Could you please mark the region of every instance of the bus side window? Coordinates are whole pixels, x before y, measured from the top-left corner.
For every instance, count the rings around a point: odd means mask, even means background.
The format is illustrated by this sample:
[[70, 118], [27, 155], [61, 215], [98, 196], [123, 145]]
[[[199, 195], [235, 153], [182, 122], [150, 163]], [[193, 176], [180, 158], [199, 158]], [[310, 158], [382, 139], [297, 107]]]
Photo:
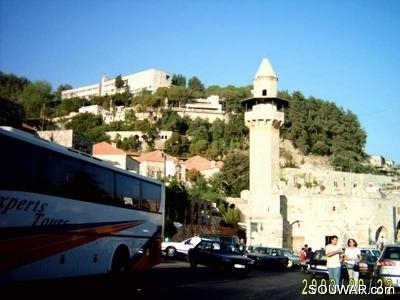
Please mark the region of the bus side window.
[[124, 206], [130, 208], [134, 208], [133, 204], [133, 200], [132, 198], [127, 196], [125, 198], [122, 194], [121, 198], [123, 201], [124, 202]]
[[[84, 164], [83, 171], [84, 176], [83, 178], [90, 187], [90, 200], [93, 202], [116, 206], [122, 206], [122, 200], [116, 201], [117, 198], [114, 197], [114, 174], [109, 170], [96, 166], [88, 164]], [[120, 195], [118, 192], [116, 195]]]
[[145, 210], [150, 211], [150, 207], [151, 208], [148, 201], [146, 199], [142, 199], [141, 202], [141, 209]]
[[131, 203], [133, 203], [133, 207], [137, 209], [141, 208], [140, 207], [140, 200], [139, 200], [135, 198], [133, 198], [133, 202]]
[[140, 194], [138, 188], [139, 184], [137, 179], [121, 174], [117, 173], [119, 174], [116, 174], [116, 191], [117, 195], [123, 195], [124, 203], [125, 207], [128, 203], [128, 207], [135, 209], [140, 209], [139, 203], [138, 199]]
[[62, 155], [43, 150], [40, 156], [39, 163], [41, 171], [39, 174], [41, 191], [46, 194], [79, 200], [88, 201], [85, 191], [83, 176], [78, 176], [82, 174], [81, 167], [81, 163], [75, 159]]
[[161, 201], [161, 190], [155, 184], [148, 182], [141, 182], [141, 191], [142, 205], [142, 209], [151, 210], [149, 211], [157, 212], [160, 206], [159, 204]]

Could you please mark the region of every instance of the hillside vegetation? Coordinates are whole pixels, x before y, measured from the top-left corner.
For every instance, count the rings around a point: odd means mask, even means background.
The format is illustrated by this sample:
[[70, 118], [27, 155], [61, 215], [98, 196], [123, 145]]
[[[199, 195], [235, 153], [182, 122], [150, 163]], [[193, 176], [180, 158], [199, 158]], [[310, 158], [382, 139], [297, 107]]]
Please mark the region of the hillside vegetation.
[[[97, 97], [90, 99], [77, 98], [61, 100], [61, 91], [72, 88], [69, 84], [59, 86], [55, 92], [46, 80], [32, 82], [26, 78], [0, 72], [0, 124], [21, 128], [23, 123], [41, 130], [72, 129], [77, 133], [84, 135], [94, 143], [108, 140], [106, 131], [140, 131], [147, 144], [152, 148], [160, 130], [168, 130], [173, 131], [171, 138], [166, 141], [164, 151], [171, 155], [183, 158], [192, 156], [197, 154], [212, 160], [222, 160], [225, 164], [218, 174], [206, 180], [197, 172], [187, 171], [189, 185], [185, 185], [172, 179], [166, 187], [165, 230], [166, 236], [172, 236], [177, 232], [173, 222], [198, 225], [191, 208], [197, 200], [216, 203], [222, 219], [221, 225], [236, 227], [240, 219], [240, 213], [236, 208], [228, 205], [225, 197], [239, 197], [241, 191], [249, 189], [249, 139], [248, 130], [244, 124], [244, 112], [240, 101], [251, 97], [252, 86], [239, 87], [231, 86], [222, 87], [214, 86], [205, 87], [197, 77], [193, 77], [188, 80], [182, 75], [173, 75], [173, 87], [158, 89], [154, 94], [144, 91], [138, 96], [125, 92], [111, 96]], [[333, 103], [312, 97], [306, 98], [298, 91], [291, 94], [282, 90], [277, 96], [288, 100], [289, 105], [285, 110], [285, 123], [281, 128], [280, 163], [281, 167], [297, 167], [303, 164], [308, 164], [355, 172], [374, 173], [379, 172], [367, 163], [367, 155], [364, 151], [367, 136], [354, 113], [339, 108]], [[193, 99], [202, 98], [217, 94], [222, 100], [229, 121], [225, 122], [217, 120], [212, 123], [202, 119], [191, 120], [187, 117], [181, 118], [172, 108], [183, 107]], [[77, 112], [80, 107], [94, 104], [100, 105], [107, 109], [122, 105], [134, 108], [126, 113], [124, 122], [104, 124], [101, 116], [89, 114], [80, 114], [59, 124], [51, 121], [54, 117], [66, 116], [71, 112]], [[114, 139], [119, 148], [128, 151], [140, 151], [142, 146], [138, 138]], [[135, 115], [139, 112], [150, 112], [150, 118], [141, 120]], [[116, 88], [124, 90], [123, 82], [118, 75], [115, 81]], [[168, 107], [164, 105], [168, 98]]]
[[[125, 130], [140, 130], [147, 143], [152, 147], [160, 129], [173, 131], [171, 138], [166, 141], [164, 151], [173, 156], [186, 157], [200, 155], [213, 160], [223, 160], [226, 167], [222, 171], [222, 177], [231, 188], [232, 194], [237, 194], [237, 190], [249, 184], [244, 178], [241, 184], [233, 184], [231, 180], [239, 181], [244, 177], [243, 166], [248, 165], [248, 149], [249, 141], [248, 130], [244, 124], [244, 112], [240, 101], [250, 97], [252, 86], [239, 87], [229, 86], [224, 87], [214, 86], [205, 87], [197, 77], [189, 79], [187, 85], [184, 75], [174, 75], [173, 82], [176, 84], [169, 88], [160, 88], [154, 94], [144, 91], [139, 95], [132, 95], [126, 92], [110, 96], [96, 97], [89, 100], [81, 98], [61, 100], [61, 90], [72, 88], [68, 84], [59, 86], [55, 92], [47, 81], [32, 82], [25, 78], [0, 72], [1, 123], [15, 124], [16, 120], [25, 122], [41, 130], [52, 130], [60, 127], [50, 120], [57, 116], [64, 116], [77, 111], [82, 106], [97, 104], [107, 108], [123, 105], [136, 108], [127, 114], [124, 122], [119, 121], [109, 124], [104, 124], [101, 117], [88, 114], [80, 114], [65, 122], [63, 126], [87, 137], [94, 143], [107, 140], [106, 131]], [[280, 91], [278, 96], [287, 100], [289, 105], [285, 110], [285, 122], [281, 129], [281, 139], [290, 140], [296, 150], [306, 157], [325, 157], [330, 166], [336, 169], [361, 173], [372, 173], [377, 171], [367, 163], [368, 156], [364, 151], [367, 135], [355, 114], [338, 107], [334, 103], [313, 97], [305, 98], [299, 90], [291, 94], [286, 91]], [[180, 117], [172, 108], [181, 107], [195, 98], [205, 97], [217, 94], [222, 100], [229, 122], [217, 120], [211, 123], [203, 119], [192, 120]], [[128, 139], [114, 139], [120, 149], [137, 152], [141, 150], [141, 143], [133, 137]], [[281, 167], [295, 167], [300, 165], [293, 156], [293, 152], [281, 149]], [[136, 116], [135, 112], [152, 112], [153, 117], [140, 121]], [[239, 178], [229, 168], [241, 168]], [[15, 103], [22, 108], [22, 112], [15, 109]], [[168, 107], [165, 106], [165, 99], [168, 99]], [[15, 115], [10, 115], [10, 111], [15, 111]], [[229, 160], [233, 160], [235, 164], [230, 164]]]

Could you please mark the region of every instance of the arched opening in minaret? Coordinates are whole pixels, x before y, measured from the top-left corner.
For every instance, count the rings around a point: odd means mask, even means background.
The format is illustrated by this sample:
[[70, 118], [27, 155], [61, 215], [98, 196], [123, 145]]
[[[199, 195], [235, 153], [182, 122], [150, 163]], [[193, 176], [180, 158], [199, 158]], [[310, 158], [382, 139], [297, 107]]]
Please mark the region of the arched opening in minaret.
[[267, 91], [268, 90], [264, 89], [262, 91], [262, 96], [267, 96]]

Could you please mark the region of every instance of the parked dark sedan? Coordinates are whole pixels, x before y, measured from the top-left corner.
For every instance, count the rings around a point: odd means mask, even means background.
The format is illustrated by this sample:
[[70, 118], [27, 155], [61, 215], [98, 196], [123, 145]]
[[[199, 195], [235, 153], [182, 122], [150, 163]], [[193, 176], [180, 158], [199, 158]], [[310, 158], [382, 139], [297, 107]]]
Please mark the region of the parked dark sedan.
[[191, 268], [196, 268], [198, 264], [225, 271], [237, 273], [241, 275], [247, 275], [252, 268], [254, 264], [253, 260], [243, 255], [243, 254], [236, 246], [229, 243], [202, 239], [202, 241], [193, 248], [189, 249], [188, 254], [188, 258]]
[[362, 254], [362, 257], [360, 262], [359, 263], [359, 271], [360, 277], [368, 278], [372, 278], [373, 276], [374, 269], [377, 259], [377, 257], [373, 255], [367, 254]]
[[250, 252], [246, 253], [247, 257], [254, 260], [255, 267], [260, 269], [269, 270], [286, 270], [289, 263], [289, 257], [285, 256], [282, 250], [275, 248], [263, 247], [259, 246], [252, 249]]

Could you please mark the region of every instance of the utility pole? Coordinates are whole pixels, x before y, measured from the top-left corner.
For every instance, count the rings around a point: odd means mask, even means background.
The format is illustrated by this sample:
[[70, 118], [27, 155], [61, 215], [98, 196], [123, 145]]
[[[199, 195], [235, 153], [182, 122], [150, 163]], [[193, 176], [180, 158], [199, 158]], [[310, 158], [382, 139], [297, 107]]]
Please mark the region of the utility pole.
[[163, 161], [164, 175], [164, 181], [166, 178], [166, 165], [167, 155], [163, 150], [162, 152]]

